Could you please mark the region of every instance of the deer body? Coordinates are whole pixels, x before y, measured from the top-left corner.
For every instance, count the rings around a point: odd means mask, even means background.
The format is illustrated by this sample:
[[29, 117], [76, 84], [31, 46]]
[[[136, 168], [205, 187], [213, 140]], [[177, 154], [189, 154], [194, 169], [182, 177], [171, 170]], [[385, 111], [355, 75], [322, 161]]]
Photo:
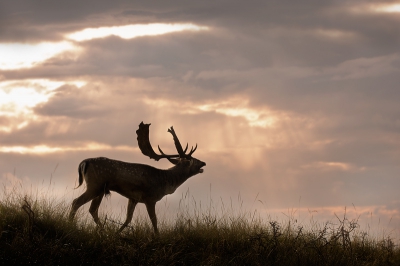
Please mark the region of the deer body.
[[[79, 178], [79, 187], [85, 179], [87, 187], [84, 193], [73, 201], [71, 211], [69, 216], [72, 221], [78, 209], [87, 202], [92, 201], [89, 211], [93, 217], [95, 222], [100, 226], [100, 221], [98, 217], [98, 209], [101, 203], [103, 196], [110, 194], [110, 191], [114, 191], [129, 199], [126, 220], [119, 230], [120, 232], [131, 222], [136, 204], [141, 203], [145, 204], [155, 232], [158, 233], [155, 209], [156, 202], [162, 199], [166, 194], [171, 194], [190, 177], [203, 172], [202, 167], [207, 164], [191, 156], [195, 149], [188, 155], [179, 154], [179, 159], [173, 159], [176, 155], [155, 154], [153, 150], [144, 149], [142, 144], [141, 150], [144, 154], [150, 156], [160, 156], [171, 161], [175, 166], [165, 170], [156, 168], [148, 165], [135, 163], [129, 163], [102, 157], [85, 159], [80, 164], [78, 168]], [[174, 140], [177, 138], [174, 132]], [[177, 148], [180, 153], [179, 146]], [[138, 132], [138, 135], [143, 132]]]
[[81, 178], [85, 179], [87, 185], [100, 193], [108, 194], [110, 190], [118, 193], [130, 199], [143, 203], [150, 201], [160, 201], [166, 194], [171, 194], [190, 177], [198, 173], [198, 171], [191, 171], [185, 167], [182, 163], [166, 170], [160, 169], [144, 164], [130, 163], [100, 157], [98, 158], [92, 158], [82, 161], [78, 170], [80, 178], [79, 185], [81, 185], [83, 180]]

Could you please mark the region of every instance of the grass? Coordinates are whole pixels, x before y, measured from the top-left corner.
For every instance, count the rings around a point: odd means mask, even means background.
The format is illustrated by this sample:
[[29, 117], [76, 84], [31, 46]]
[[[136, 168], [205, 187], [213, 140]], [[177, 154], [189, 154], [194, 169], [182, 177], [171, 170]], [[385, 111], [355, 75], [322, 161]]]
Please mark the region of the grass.
[[117, 234], [119, 224], [108, 218], [103, 218], [105, 227], [101, 230], [96, 227], [90, 217], [80, 218], [78, 222], [68, 222], [67, 215], [70, 202], [52, 200], [45, 196], [34, 196], [24, 195], [15, 190], [4, 192], [0, 202], [0, 264], [7, 265], [35, 264], [42, 265], [217, 265], [400, 265], [400, 250], [391, 238], [373, 239], [366, 233], [359, 230], [357, 220], [349, 220], [346, 216], [338, 218], [338, 224], [327, 223], [307, 228], [299, 225], [289, 218], [287, 223], [279, 223], [272, 220], [264, 221], [247, 212], [235, 213], [231, 211], [214, 215], [209, 206], [205, 211], [199, 206], [189, 206], [188, 201], [182, 203], [182, 210], [174, 222], [160, 224], [161, 231], [159, 236], [154, 235], [147, 218], [138, 218], [121, 234]]

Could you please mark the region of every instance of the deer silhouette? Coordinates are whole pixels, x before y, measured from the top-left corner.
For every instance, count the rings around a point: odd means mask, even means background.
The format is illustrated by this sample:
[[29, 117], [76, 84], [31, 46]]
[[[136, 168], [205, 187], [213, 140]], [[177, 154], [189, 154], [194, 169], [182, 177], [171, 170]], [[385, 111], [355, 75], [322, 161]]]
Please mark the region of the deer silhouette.
[[135, 208], [138, 203], [144, 203], [150, 218], [155, 233], [158, 234], [157, 221], [155, 210], [155, 204], [166, 195], [174, 193], [176, 189], [190, 177], [203, 172], [202, 168], [207, 164], [191, 156], [197, 150], [197, 145], [186, 154], [188, 145], [183, 149], [173, 127], [169, 128], [168, 132], [172, 134], [176, 149], [179, 154], [168, 155], [163, 152], [158, 145], [158, 149], [161, 154], [155, 153], [150, 143], [149, 136], [149, 130], [150, 124], [145, 124], [141, 122], [137, 131], [136, 130], [139, 147], [143, 154], [157, 161], [164, 158], [170, 161], [174, 166], [168, 169], [159, 169], [145, 164], [131, 163], [110, 159], [103, 157], [85, 159], [80, 163], [78, 168], [79, 178], [79, 183], [78, 187], [82, 185], [84, 179], [86, 183], [86, 191], [77, 198], [73, 200], [71, 210], [68, 219], [73, 220], [78, 209], [91, 200], [89, 211], [97, 225], [101, 226], [98, 214], [98, 210], [104, 195], [109, 195], [110, 191], [114, 191], [129, 199], [126, 220], [118, 231], [120, 232], [131, 222]]

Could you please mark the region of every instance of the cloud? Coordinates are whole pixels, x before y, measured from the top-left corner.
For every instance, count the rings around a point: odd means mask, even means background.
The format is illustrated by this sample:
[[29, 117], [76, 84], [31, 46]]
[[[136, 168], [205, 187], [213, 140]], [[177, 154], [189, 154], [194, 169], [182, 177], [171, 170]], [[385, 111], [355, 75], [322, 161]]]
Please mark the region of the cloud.
[[42, 154], [63, 153], [71, 151], [80, 151], [85, 150], [83, 151], [101, 150], [99, 151], [112, 150], [116, 151], [121, 150], [127, 150], [132, 151], [132, 147], [122, 146], [114, 146], [114, 147], [107, 145], [99, 143], [83, 143], [83, 145], [78, 146], [66, 147], [64, 146], [52, 147], [45, 145], [39, 145], [30, 147], [28, 146], [9, 146], [11, 147], [4, 146], [0, 148], [0, 152], [5, 153], [9, 153], [32, 154], [37, 154], [41, 155]]
[[387, 5], [383, 5], [379, 7], [377, 7], [374, 9], [378, 12], [400, 13], [400, 4], [389, 4]]
[[354, 165], [353, 167], [351, 164], [340, 162], [314, 162], [314, 163], [302, 166], [304, 168], [318, 168], [322, 170], [323, 171], [333, 171], [337, 170], [342, 171], [349, 171], [353, 169], [356, 170], [365, 170], [365, 167], [360, 168], [358, 169], [354, 169]]
[[358, 79], [375, 77], [384, 76], [400, 72], [400, 55], [396, 53], [388, 55], [370, 58], [359, 58], [347, 61], [341, 63], [337, 66], [326, 71], [326, 74], [330, 76], [335, 80], [348, 79]]
[[50, 99], [52, 100], [35, 106], [34, 111], [37, 114], [44, 116], [63, 116], [85, 118], [104, 115], [108, 112], [107, 107], [101, 106], [96, 103], [96, 97], [100, 97], [97, 95], [102, 93], [99, 89], [96, 96], [96, 91], [91, 91], [88, 87], [78, 88], [75, 86], [65, 85], [60, 87], [54, 91], [54, 96]]
[[249, 126], [266, 127], [272, 127], [277, 119], [278, 119], [274, 113], [266, 108], [260, 109], [259, 110], [249, 107], [249, 101], [244, 98], [246, 96], [236, 96], [222, 101], [210, 102], [206, 102], [201, 104], [197, 104], [193, 102], [187, 102], [182, 105], [181, 101], [175, 102], [170, 100], [145, 98], [144, 101], [148, 104], [157, 108], [176, 108], [180, 107], [180, 112], [184, 114], [200, 114], [203, 112], [213, 112], [232, 117], [241, 117], [245, 119]]
[[19, 69], [24, 68], [29, 68], [61, 53], [66, 51], [77, 50], [77, 49], [72, 43], [65, 41], [55, 43], [43, 42], [36, 44], [26, 44], [14, 43], [0, 44], [0, 69], [7, 70]]
[[23, 80], [14, 80], [0, 81], [0, 116], [9, 117], [15, 119], [12, 121], [8, 119], [9, 123], [4, 123], [2, 127], [4, 130], [9, 131], [16, 126], [19, 128], [24, 127], [34, 115], [32, 111], [36, 106], [46, 102], [53, 95], [56, 88], [65, 84], [73, 84], [76, 86], [81, 86], [85, 83], [79, 80], [71, 81], [59, 81], [44, 79], [27, 79]]
[[380, 12], [387, 13], [399, 13], [400, 11], [400, 4], [393, 3], [370, 3], [372, 4], [367, 4], [356, 6], [355, 6], [351, 9], [352, 11], [357, 13], [366, 12], [375, 12], [382, 13]]
[[88, 28], [84, 29], [80, 31], [68, 34], [66, 37], [73, 40], [78, 41], [85, 41], [97, 38], [102, 38], [110, 36], [117, 36], [124, 39], [130, 39], [143, 36], [149, 36], [160, 35], [178, 31], [195, 31], [206, 30], [209, 28], [199, 26], [192, 24], [169, 24], [153, 23], [155, 24], [132, 25], [116, 26], [110, 27]]

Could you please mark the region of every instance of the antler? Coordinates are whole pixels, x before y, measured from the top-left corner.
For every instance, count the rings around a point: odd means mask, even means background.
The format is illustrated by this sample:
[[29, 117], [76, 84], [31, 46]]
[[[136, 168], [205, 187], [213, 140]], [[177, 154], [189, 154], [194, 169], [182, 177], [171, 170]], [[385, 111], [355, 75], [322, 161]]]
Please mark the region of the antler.
[[171, 127], [171, 128], [167, 130], [172, 134], [176, 148], [179, 154], [180, 158], [190, 158], [191, 156], [197, 148], [197, 143], [196, 145], [194, 149], [193, 150], [193, 146], [188, 154], [185, 154], [188, 148], [188, 143], [186, 146], [185, 150], [183, 150], [179, 140], [172, 126]]
[[171, 163], [176, 164], [176, 161], [172, 158], [190, 158], [197, 148], [197, 143], [194, 150], [192, 146], [190, 153], [186, 154], [188, 147], [187, 143], [185, 150], [183, 150], [182, 146], [172, 126], [168, 130], [172, 135], [174, 140], [175, 146], [178, 152], [178, 155], [166, 155], [158, 145], [158, 149], [161, 155], [155, 153], [150, 143], [149, 136], [149, 126], [152, 124], [145, 124], [141, 121], [139, 128], [136, 132], [138, 136], [137, 138], [139, 147], [143, 154], [157, 161], [163, 158], [167, 158]]
[[149, 136], [149, 128], [151, 124], [144, 124], [142, 121], [139, 125], [139, 129], [136, 131], [137, 135], [137, 138], [139, 147], [143, 154], [157, 161], [160, 159], [165, 158], [170, 159], [179, 157], [179, 155], [167, 155], [163, 153], [159, 147], [158, 147], [161, 153], [161, 155], [155, 153], [150, 143]]

